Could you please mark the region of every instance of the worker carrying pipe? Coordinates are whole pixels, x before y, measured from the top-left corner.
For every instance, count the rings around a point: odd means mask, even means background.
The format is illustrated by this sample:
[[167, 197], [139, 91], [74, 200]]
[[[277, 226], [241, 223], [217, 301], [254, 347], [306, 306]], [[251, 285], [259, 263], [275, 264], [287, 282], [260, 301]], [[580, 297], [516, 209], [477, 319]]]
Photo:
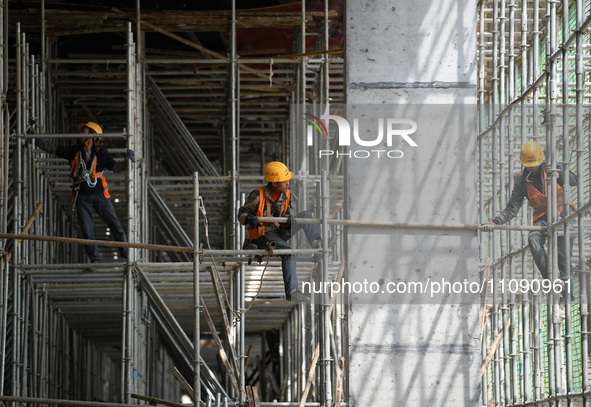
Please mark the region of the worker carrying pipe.
[[[125, 171], [127, 167], [126, 161], [116, 162], [106, 148], [97, 146], [103, 132], [101, 126], [94, 122], [87, 122], [78, 124], [78, 132], [82, 135], [76, 145], [70, 146], [56, 145], [48, 139], [36, 138], [36, 146], [47, 152], [68, 160], [70, 164], [70, 173], [73, 179], [72, 192], [79, 225], [84, 239], [95, 240], [94, 227], [94, 211], [106, 222], [116, 241], [127, 242], [126, 234], [117, 216], [109, 194], [108, 185], [102, 171], [108, 169], [116, 173]], [[92, 245], [84, 245], [86, 253], [92, 263], [101, 263], [98, 246]], [[125, 158], [134, 162], [135, 155], [133, 150], [127, 150]], [[127, 259], [127, 248], [119, 247], [120, 258]]]
[[[291, 205], [290, 183], [293, 173], [281, 162], [273, 161], [266, 165], [264, 171], [264, 180], [268, 182], [267, 185], [254, 190], [250, 193], [244, 205], [239, 208], [238, 219], [241, 224], [246, 226], [248, 234], [247, 240], [259, 249], [266, 249], [269, 243], [278, 249], [291, 249], [288, 240], [300, 230], [303, 229], [308, 241], [313, 248], [318, 248], [322, 246], [320, 230], [316, 224], [301, 224], [297, 222], [296, 218], [314, 218], [310, 211], [302, 211], [294, 217], [290, 213]], [[298, 289], [298, 283], [296, 271], [296, 256], [290, 255], [281, 255], [283, 276], [286, 299], [293, 302], [310, 302], [310, 297]], [[287, 217], [287, 223], [270, 222], [264, 223], [259, 221], [258, 217]]]
[[[547, 179], [546, 169], [547, 165], [544, 161], [545, 156], [540, 144], [534, 141], [528, 141], [521, 147], [520, 160], [524, 167], [521, 175], [517, 178], [508, 203], [505, 208], [489, 222], [482, 225], [483, 231], [490, 231], [491, 223], [497, 225], [505, 224], [515, 217], [521, 208], [523, 200], [527, 198], [529, 205], [533, 210], [533, 218], [534, 226], [548, 226], [547, 217], [547, 200], [549, 185]], [[544, 247], [546, 236], [546, 231], [531, 231], [528, 236], [528, 244], [534, 260], [544, 279], [548, 279], [548, 256]], [[565, 207], [563, 186], [567, 180], [562, 171], [557, 170], [557, 216], [567, 217], [571, 211], [570, 207], [574, 209], [574, 205]], [[573, 276], [570, 264], [566, 264], [566, 257], [565, 236], [558, 236], [558, 265], [561, 277], [565, 282]], [[577, 185], [577, 176], [571, 170], [568, 177], [569, 185], [573, 186]], [[571, 237], [569, 243], [569, 253], [572, 253], [573, 238]], [[564, 306], [564, 295], [560, 297], [561, 310]], [[575, 300], [572, 292], [571, 299]]]

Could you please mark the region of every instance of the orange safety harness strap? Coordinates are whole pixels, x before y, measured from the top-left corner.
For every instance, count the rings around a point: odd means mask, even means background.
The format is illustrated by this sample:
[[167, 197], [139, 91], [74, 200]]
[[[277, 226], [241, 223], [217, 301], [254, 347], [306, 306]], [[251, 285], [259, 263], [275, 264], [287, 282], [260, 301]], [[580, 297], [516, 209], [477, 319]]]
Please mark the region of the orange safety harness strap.
[[[72, 195], [74, 196], [78, 194], [75, 191], [79, 190], [80, 184], [85, 180], [81, 177], [81, 173], [80, 169], [85, 166], [85, 162], [82, 156], [82, 151], [79, 151], [71, 162], [71, 175], [73, 179], [73, 188]], [[104, 176], [103, 175], [103, 171], [99, 172], [96, 171], [97, 162], [97, 158], [96, 154], [95, 154], [91, 163], [91, 168], [92, 170], [91, 175], [92, 179], [99, 179], [103, 188], [103, 193], [106, 199], [111, 197], [108, 190], [108, 185]], [[100, 150], [97, 148], [97, 152]]]
[[[545, 194], [543, 194], [535, 188], [531, 182], [526, 182], [526, 187], [528, 195], [528, 202], [533, 211], [533, 222], [535, 222], [544, 215], [546, 214], [548, 201], [547, 202], [548, 183], [546, 179], [546, 173], [544, 169], [543, 176], [545, 184]], [[558, 214], [562, 213], [564, 206], [564, 196], [563, 187], [557, 183], [557, 210]], [[569, 205], [574, 209], [575, 205]]]
[[[259, 201], [256, 216], [259, 217], [265, 216], [272, 217], [271, 204], [270, 200], [266, 199], [264, 195], [265, 186], [258, 188], [259, 192]], [[251, 241], [257, 239], [265, 234], [265, 226], [260, 222], [258, 227], [252, 229], [248, 229], [249, 238]], [[290, 196], [290, 192], [288, 189], [286, 192], [286, 200], [281, 203], [281, 207], [280, 216], [283, 217], [286, 213], [289, 206]], [[279, 228], [279, 223], [274, 222], [275, 226]], [[266, 208], [266, 214], [264, 213]]]

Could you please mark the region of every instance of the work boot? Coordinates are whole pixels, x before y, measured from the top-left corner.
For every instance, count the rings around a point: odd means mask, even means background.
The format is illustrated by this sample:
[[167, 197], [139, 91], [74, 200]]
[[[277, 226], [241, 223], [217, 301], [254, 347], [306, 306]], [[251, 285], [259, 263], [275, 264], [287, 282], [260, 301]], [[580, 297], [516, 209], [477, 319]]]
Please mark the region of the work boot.
[[[317, 238], [319, 239], [315, 239], [311, 244], [312, 248], [316, 249], [321, 248], [323, 244], [321, 238]], [[329, 248], [333, 246], [336, 242], [338, 238], [338, 236], [336, 235], [332, 235], [328, 240], [328, 246]]]
[[297, 289], [293, 289], [290, 293], [286, 295], [286, 299], [294, 303], [309, 303], [311, 299], [309, 295], [303, 293]]

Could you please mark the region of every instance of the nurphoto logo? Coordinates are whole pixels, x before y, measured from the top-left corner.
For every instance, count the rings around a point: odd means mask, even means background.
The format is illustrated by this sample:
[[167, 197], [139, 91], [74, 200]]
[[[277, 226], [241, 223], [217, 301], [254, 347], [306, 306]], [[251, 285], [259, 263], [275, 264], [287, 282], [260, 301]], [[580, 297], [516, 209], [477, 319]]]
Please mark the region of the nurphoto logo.
[[[308, 123], [306, 127], [306, 140], [307, 146], [314, 146], [314, 133], [319, 134], [322, 139], [329, 139], [329, 132], [326, 127], [330, 127], [331, 120], [337, 125], [338, 147], [344, 148], [340, 150], [324, 149], [318, 151], [318, 157], [327, 156], [346, 156], [350, 158], [401, 158], [405, 155], [402, 150], [391, 148], [402, 142], [413, 148], [419, 146], [411, 136], [417, 131], [418, 125], [413, 119], [382, 117], [365, 117], [360, 126], [360, 117], [351, 118], [352, 126], [349, 120], [339, 115], [326, 113], [318, 117], [308, 113], [303, 113], [304, 120]], [[365, 130], [366, 136], [360, 136], [360, 127]], [[374, 147], [371, 149], [357, 149], [356, 147]], [[344, 151], [349, 149], [353, 151]]]

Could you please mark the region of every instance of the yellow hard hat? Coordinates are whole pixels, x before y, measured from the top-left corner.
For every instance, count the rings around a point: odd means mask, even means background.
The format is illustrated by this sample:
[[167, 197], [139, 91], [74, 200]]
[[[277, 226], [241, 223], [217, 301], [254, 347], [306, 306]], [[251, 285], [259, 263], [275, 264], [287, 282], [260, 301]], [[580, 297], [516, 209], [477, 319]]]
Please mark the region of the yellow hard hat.
[[103, 133], [102, 129], [97, 123], [91, 122], [90, 121], [86, 123], [80, 123], [78, 126], [78, 131], [81, 133], [84, 127], [87, 127], [92, 130], [96, 133], [98, 134], [102, 134]]
[[265, 166], [264, 173], [264, 180], [268, 182], [283, 182], [291, 179], [293, 174], [293, 173], [289, 171], [286, 165], [281, 162], [274, 161], [269, 163]]
[[534, 167], [538, 166], [543, 162], [545, 155], [540, 144], [534, 141], [528, 141], [522, 146], [520, 154], [520, 160], [524, 167]]
[[[78, 125], [78, 129], [79, 133], [82, 133], [83, 129], [86, 127], [90, 129], [96, 133], [97, 134], [102, 134], [103, 132], [101, 126], [94, 122], [90, 122], [85, 123], [81, 123]], [[92, 139], [94, 143], [99, 143], [101, 139], [100, 137], [96, 137]]]

